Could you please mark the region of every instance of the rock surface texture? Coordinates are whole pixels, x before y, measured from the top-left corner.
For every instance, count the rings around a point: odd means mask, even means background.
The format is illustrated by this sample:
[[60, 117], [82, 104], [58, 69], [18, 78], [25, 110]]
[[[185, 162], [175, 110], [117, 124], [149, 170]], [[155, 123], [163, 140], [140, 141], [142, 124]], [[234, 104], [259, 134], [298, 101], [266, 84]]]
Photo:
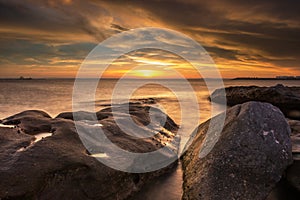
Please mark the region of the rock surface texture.
[[280, 110], [268, 103], [251, 102], [235, 106], [227, 110], [225, 124], [223, 130], [218, 140], [209, 154], [202, 158], [199, 157], [199, 152], [203, 146], [210, 120], [199, 126], [196, 134], [190, 147], [182, 158], [183, 168], [184, 174], [183, 199], [200, 199], [221, 200], [231, 199], [248, 200], [250, 199], [261, 200], [265, 199], [281, 178], [285, 170], [292, 162], [292, 151], [290, 137], [290, 128], [284, 116]]
[[[271, 103], [273, 105], [278, 107], [284, 113], [286, 117], [294, 119], [300, 119], [300, 87], [286, 87], [280, 84], [270, 87], [246, 86], [241, 86], [231, 87], [225, 88], [226, 93], [227, 105], [232, 106], [250, 101], [258, 101]], [[218, 103], [224, 102], [224, 96], [222, 96], [222, 90], [217, 89], [213, 93], [210, 98], [211, 101]]]
[[296, 189], [300, 192], [300, 121], [293, 120], [289, 120], [289, 124], [291, 128], [291, 133], [292, 149], [294, 162], [293, 165], [288, 168], [286, 172], [287, 176], [287, 181]]
[[[2, 123], [6, 125], [15, 125], [15, 128], [4, 127], [0, 127], [0, 199], [113, 199], [125, 199], [129, 197], [143, 185], [147, 181], [156, 176], [163, 174], [175, 165], [175, 163], [165, 168], [154, 172], [141, 174], [134, 174], [118, 171], [106, 166], [94, 158], [84, 147], [76, 131], [74, 124], [72, 113], [63, 113], [53, 119], [47, 114], [41, 111], [26, 111], [2, 120]], [[97, 123], [101, 124], [101, 127], [97, 126], [91, 122], [91, 113], [83, 112], [81, 120], [82, 126], [95, 128], [102, 128], [107, 136], [115, 143], [126, 150], [134, 152], [142, 152], [153, 151], [165, 145], [166, 142], [174, 138], [178, 127], [172, 120], [159, 110], [156, 110], [154, 117], [160, 117], [164, 116], [167, 120], [165, 124], [158, 125], [159, 130], [155, 128], [156, 133], [153, 137], [141, 139], [137, 139], [131, 136], [128, 136], [117, 127], [111, 112], [111, 106], [96, 113], [98, 119]], [[131, 118], [139, 124], [148, 124], [150, 119], [149, 112], [150, 107], [139, 105], [129, 105]], [[117, 114], [118, 118], [122, 121], [124, 114], [120, 105]], [[40, 134], [49, 135], [37, 141]], [[149, 131], [148, 128], [143, 131]]]

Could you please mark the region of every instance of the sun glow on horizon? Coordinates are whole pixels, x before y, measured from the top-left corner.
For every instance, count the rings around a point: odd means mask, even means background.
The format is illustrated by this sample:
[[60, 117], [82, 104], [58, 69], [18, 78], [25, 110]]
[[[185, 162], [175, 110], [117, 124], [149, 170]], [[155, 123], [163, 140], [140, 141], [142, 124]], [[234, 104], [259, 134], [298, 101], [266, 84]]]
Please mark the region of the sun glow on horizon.
[[158, 71], [154, 70], [144, 69], [146, 70], [135, 70], [133, 73], [134, 76], [140, 77], [151, 78], [160, 76], [162, 73]]

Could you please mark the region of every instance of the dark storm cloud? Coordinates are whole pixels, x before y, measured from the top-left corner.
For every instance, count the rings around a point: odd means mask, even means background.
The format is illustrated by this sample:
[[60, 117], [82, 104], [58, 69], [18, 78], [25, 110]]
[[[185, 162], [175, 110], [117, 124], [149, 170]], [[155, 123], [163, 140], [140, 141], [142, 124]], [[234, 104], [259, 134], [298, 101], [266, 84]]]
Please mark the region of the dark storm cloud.
[[[65, 5], [58, 2], [62, 1], [30, 1], [26, 0], [22, 1], [11, 0], [11, 1], [0, 0], [0, 25], [4, 27], [23, 28], [35, 30], [48, 31], [52, 33], [58, 33], [62, 32], [75, 34], [78, 33], [86, 33], [94, 37], [98, 42], [101, 41], [110, 35], [109, 30], [102, 29], [102, 24], [96, 26], [91, 23], [91, 18], [102, 17], [107, 15], [107, 11], [100, 7], [96, 7], [89, 3], [82, 2], [78, 1], [78, 3], [70, 5]], [[104, 19], [103, 24], [108, 23]]]
[[22, 65], [22, 64], [26, 65], [30, 64], [35, 65], [40, 64], [47, 65], [51, 65], [52, 60], [57, 58], [61, 61], [79, 61], [83, 59], [97, 44], [91, 43], [76, 43], [65, 45], [56, 45], [56, 46], [40, 43], [33, 43], [30, 41], [22, 40], [10, 41], [4, 40], [0, 40], [1, 44], [0, 49], [0, 61], [4, 62], [17, 64]]
[[32, 29], [54, 31], [58, 32], [63, 31], [79, 31], [78, 27], [76, 27], [76, 21], [70, 16], [68, 16], [63, 13], [51, 8], [43, 7], [40, 5], [31, 4], [27, 4], [21, 1], [5, 1], [1, 0], [0, 3], [0, 23], [2, 27], [8, 26], [9, 27], [22, 27]]
[[[11, 1], [0, 0], [0, 65], [2, 76], [7, 69], [2, 68], [11, 68], [11, 66], [32, 66], [36, 68], [43, 68], [49, 66], [49, 72], [53, 66], [64, 66], [69, 65], [78, 66], [85, 57], [96, 45], [100, 41], [106, 38], [110, 30], [102, 29], [102, 25], [97, 27], [93, 25], [88, 15], [94, 17], [100, 17], [107, 14], [103, 9], [94, 7], [90, 5], [73, 5], [61, 4], [62, 1], [33, 1], [27, 0], [23, 1], [9, 0]], [[82, 13], [78, 7], [81, 7]], [[86, 35], [90, 36], [85, 39]]]

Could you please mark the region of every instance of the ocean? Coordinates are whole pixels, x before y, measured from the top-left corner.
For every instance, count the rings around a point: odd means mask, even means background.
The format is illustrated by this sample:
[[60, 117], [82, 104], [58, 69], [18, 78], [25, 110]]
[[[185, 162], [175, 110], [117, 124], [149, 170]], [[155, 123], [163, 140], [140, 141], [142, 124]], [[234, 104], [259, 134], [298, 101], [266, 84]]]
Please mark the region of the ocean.
[[[73, 79], [36, 79], [31, 80], [0, 80], [0, 120], [17, 113], [30, 109], [42, 110], [54, 117], [63, 112], [68, 112], [72, 111], [72, 96], [74, 83]], [[223, 111], [224, 107], [217, 104], [212, 104], [208, 101], [209, 93], [218, 88], [217, 80], [211, 79], [206, 83], [202, 80], [190, 80], [193, 91], [188, 90], [181, 81], [175, 80], [165, 80], [161, 81], [162, 85], [157, 84], [154, 79], [152, 83], [147, 80], [135, 80], [131, 79], [124, 82], [122, 87], [127, 88], [133, 88], [133, 93], [129, 95], [132, 101], [139, 101], [152, 98], [157, 101], [157, 106], [163, 110], [177, 123], [181, 124], [181, 108], [180, 104], [177, 100], [176, 96], [187, 97], [183, 99], [188, 102], [191, 95], [195, 95], [198, 101], [198, 107], [192, 104], [190, 106], [195, 106], [196, 112], [200, 113], [200, 119], [197, 121], [200, 123]], [[182, 182], [182, 173], [179, 166], [175, 171], [148, 184], [142, 191], [138, 193], [136, 199], [155, 199], [159, 200], [162, 199], [175, 200], [180, 199], [182, 192], [181, 186]], [[95, 95], [95, 111], [99, 110], [111, 103], [112, 94], [115, 90], [117, 80], [110, 79], [100, 80], [95, 93], [90, 95], [89, 84], [89, 80], [82, 80], [86, 84], [86, 88], [80, 95], [84, 96], [88, 95], [92, 96]], [[272, 86], [278, 84], [282, 84], [286, 86], [300, 86], [300, 81], [294, 80], [224, 80], [225, 87], [232, 86], [247, 86], [251, 85], [264, 86]], [[119, 95], [116, 101], [120, 103], [128, 101], [125, 97]], [[93, 103], [92, 98], [91, 101], [78, 102], [83, 105]], [[211, 85], [210, 91], [207, 89], [206, 84]], [[172, 91], [166, 87], [177, 88]], [[146, 84], [145, 86], [139, 88], [136, 86]], [[212, 114], [212, 106], [215, 110]], [[191, 114], [190, 118], [196, 117]]]
[[[60, 79], [14, 80], [0, 80], [0, 119], [2, 119], [25, 110], [32, 109], [42, 110], [45, 111], [53, 117], [62, 112], [68, 112], [72, 111], [72, 95], [74, 83], [74, 79]], [[194, 90], [195, 91], [188, 91], [186, 87], [181, 87], [181, 81], [175, 80], [164, 80], [163, 82], [165, 87], [156, 84], [154, 79], [154, 84], [144, 80], [127, 80], [124, 84], [126, 88], [134, 88], [140, 84], [147, 83], [147, 85], [136, 90], [131, 97], [132, 100], [151, 98], [158, 99], [158, 102], [163, 108], [177, 123], [180, 123], [180, 107], [176, 99], [177, 94], [188, 97], [192, 92], [197, 96], [199, 104], [200, 120], [201, 123], [211, 117], [211, 104], [208, 100], [209, 93], [203, 80], [191, 80], [190, 82]], [[100, 81], [95, 94], [95, 110], [100, 110], [106, 104], [110, 103], [114, 89], [117, 80], [106, 79]], [[224, 80], [224, 86], [246, 86], [250, 85], [265, 86], [272, 86], [278, 84], [282, 84], [288, 86], [300, 86], [300, 81], [294, 80]], [[167, 89], [166, 87], [170, 85], [177, 88], [176, 90], [176, 95], [173, 92]], [[218, 88], [214, 87], [216, 80], [208, 80], [213, 90]], [[213, 104], [216, 108], [216, 114], [222, 111], [222, 107], [218, 108], [218, 104]], [[82, 95], [86, 95], [86, 91], [82, 91]], [[118, 100], [122, 103], [122, 98]], [[82, 102], [83, 104], [89, 102]]]

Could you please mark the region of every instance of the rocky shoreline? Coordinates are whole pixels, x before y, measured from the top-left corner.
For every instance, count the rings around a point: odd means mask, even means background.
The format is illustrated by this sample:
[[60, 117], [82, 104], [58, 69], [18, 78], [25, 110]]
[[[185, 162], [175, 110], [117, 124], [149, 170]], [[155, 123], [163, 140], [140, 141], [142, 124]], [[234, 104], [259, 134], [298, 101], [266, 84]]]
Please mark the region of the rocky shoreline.
[[288, 87], [281, 84], [277, 84], [277, 85], [270, 87], [246, 86], [239, 86], [229, 87], [225, 88], [226, 96], [226, 101], [223, 94], [224, 94], [222, 89], [218, 89], [214, 91], [209, 99], [213, 102], [220, 103], [227, 102], [227, 106], [232, 106], [250, 101], [257, 101], [270, 103], [275, 106], [279, 108], [283, 112], [286, 117], [299, 120], [300, 118], [300, 87]]
[[[125, 199], [130, 197], [143, 186], [146, 182], [171, 170], [177, 165], [177, 162], [155, 172], [139, 174], [122, 172], [108, 167], [96, 160], [82, 144], [76, 130], [72, 117], [72, 113], [63, 113], [52, 119], [48, 114], [42, 111], [31, 110], [23, 112], [7, 118], [1, 122], [5, 125], [12, 125], [16, 128], [6, 127], [0, 128], [0, 142], [1, 146], [0, 159], [0, 199]], [[112, 116], [111, 109], [112, 108], [108, 107], [96, 113], [99, 123], [109, 138], [116, 144], [122, 148], [132, 152], [149, 152], [165, 146], [166, 142], [173, 139], [175, 133], [178, 127], [169, 117], [166, 117], [167, 121], [155, 135], [151, 138], [141, 139], [137, 140], [127, 135], [118, 128]], [[138, 124], [148, 124], [150, 119], [148, 112], [151, 107], [134, 104], [129, 106], [131, 118]], [[91, 113], [82, 112], [82, 126], [93, 128], [100, 128], [96, 126], [91, 126]], [[36, 142], [36, 137], [43, 133], [50, 133], [51, 136], [46, 137]], [[157, 117], [163, 116], [163, 112], [157, 111]], [[120, 116], [124, 115], [120, 107]]]
[[[300, 184], [299, 169], [300, 121], [287, 119], [282, 110], [269, 103], [247, 101], [227, 109], [225, 125], [219, 139], [212, 150], [204, 157], [199, 157], [199, 152], [203, 147], [210, 121], [219, 121], [211, 119], [201, 124], [194, 132], [190, 146], [181, 158], [183, 173], [183, 194], [182, 199], [236, 199], [277, 200], [282, 199], [276, 192], [287, 186], [291, 187], [295, 194], [289, 193], [292, 197], [283, 196], [284, 199], [291, 199], [295, 196], [299, 198]], [[0, 135], [0, 199], [134, 199], [134, 195], [148, 182], [173, 170], [177, 165], [177, 161], [155, 172], [143, 173], [129, 173], [116, 170], [106, 166], [95, 159], [89, 150], [84, 147], [76, 131], [73, 113], [62, 113], [53, 119], [44, 111], [28, 110], [1, 120]], [[80, 112], [75, 115], [80, 117], [80, 125], [86, 128], [96, 129], [101, 127], [109, 139], [118, 146], [128, 151], [138, 153], [151, 152], [166, 146], [171, 141], [175, 139], [178, 126], [173, 120], [160, 110], [154, 108], [154, 116], [149, 116], [149, 110], [153, 109], [146, 101], [129, 103], [129, 113], [124, 112], [125, 105], [114, 105], [116, 114], [112, 115], [112, 104], [96, 113], [97, 121], [95, 122], [93, 118], [94, 113]], [[114, 116], [126, 125], [128, 114], [136, 124], [143, 126], [144, 132], [152, 132], [152, 128], [146, 127], [154, 117], [159, 122], [156, 127], [156, 134], [148, 138], [137, 139], [129, 135], [117, 126]], [[217, 90], [210, 100], [218, 102]], [[133, 128], [127, 127], [129, 132], [136, 132]], [[282, 86], [276, 86], [280, 91], [282, 92]], [[150, 99], [151, 103], [155, 103], [155, 99]], [[247, 91], [244, 87], [241, 91]], [[162, 119], [166, 119], [165, 124]], [[292, 95], [297, 96], [296, 92]], [[225, 113], [215, 117], [219, 117]]]

